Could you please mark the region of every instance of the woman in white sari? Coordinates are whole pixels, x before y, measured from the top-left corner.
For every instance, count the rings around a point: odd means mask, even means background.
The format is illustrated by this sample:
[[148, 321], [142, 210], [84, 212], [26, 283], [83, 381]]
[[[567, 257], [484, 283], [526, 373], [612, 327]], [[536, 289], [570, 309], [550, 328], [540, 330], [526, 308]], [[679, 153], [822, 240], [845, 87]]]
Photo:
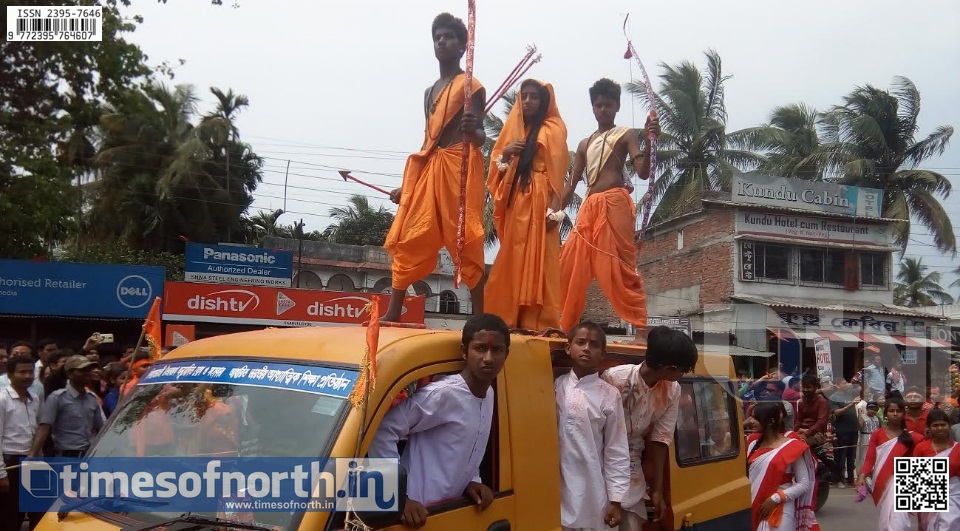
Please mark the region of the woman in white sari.
[[895, 393], [886, 400], [885, 406], [886, 426], [872, 433], [857, 487], [865, 486], [868, 476], [872, 483], [871, 488], [874, 501], [878, 509], [879, 516], [878, 531], [912, 531], [911, 512], [895, 512], [895, 488], [892, 480], [895, 458], [910, 456], [923, 437], [904, 429], [905, 402], [899, 393]]
[[808, 446], [800, 440], [784, 435], [786, 412], [782, 402], [761, 402], [753, 409], [753, 417], [758, 425], [760, 436], [748, 444], [748, 473], [751, 484], [752, 506], [752, 531], [820, 531], [814, 514], [815, 484], [814, 461]]
[[960, 531], [960, 443], [950, 441], [950, 426], [947, 413], [938, 409], [930, 409], [927, 418], [927, 426], [930, 431], [931, 438], [923, 441], [917, 445], [913, 453], [914, 457], [944, 457], [949, 459], [949, 465], [950, 497], [947, 508], [947, 512], [929, 512], [919, 513], [920, 531]]

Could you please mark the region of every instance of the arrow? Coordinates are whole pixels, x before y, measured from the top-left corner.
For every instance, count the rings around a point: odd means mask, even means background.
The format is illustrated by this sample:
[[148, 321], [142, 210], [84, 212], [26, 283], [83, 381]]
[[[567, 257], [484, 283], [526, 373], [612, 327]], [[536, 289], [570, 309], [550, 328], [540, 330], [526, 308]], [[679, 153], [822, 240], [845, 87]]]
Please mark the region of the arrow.
[[339, 171], [340, 174], [345, 181], [351, 180], [360, 184], [368, 187], [378, 191], [388, 196], [392, 193], [384, 189], [368, 183], [350, 175], [349, 171]]

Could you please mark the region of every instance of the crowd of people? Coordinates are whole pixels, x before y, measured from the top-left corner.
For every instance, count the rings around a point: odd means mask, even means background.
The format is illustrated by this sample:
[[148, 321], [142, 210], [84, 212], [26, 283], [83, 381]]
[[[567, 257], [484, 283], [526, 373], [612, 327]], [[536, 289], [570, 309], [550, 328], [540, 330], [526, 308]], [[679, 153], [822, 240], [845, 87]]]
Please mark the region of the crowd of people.
[[[781, 436], [804, 442], [808, 449], [831, 443], [834, 458], [833, 486], [839, 488], [857, 488], [859, 500], [871, 495], [879, 510], [879, 529], [883, 531], [902, 531], [912, 529], [913, 521], [918, 519], [921, 531], [960, 529], [960, 411], [957, 394], [944, 397], [936, 387], [907, 386], [898, 364], [885, 371], [880, 356], [876, 356], [849, 380], [839, 376], [832, 382], [823, 382], [811, 369], [800, 375], [784, 375], [776, 371], [751, 382], [741, 375], [740, 395], [744, 402], [747, 430], [762, 433], [769, 429], [767, 423], [778, 422]], [[895, 458], [911, 456], [949, 458], [952, 490], [948, 513], [912, 513], [896, 511], [892, 478]], [[807, 479], [802, 471], [796, 478]]]
[[[55, 339], [44, 339], [34, 344], [23, 340], [14, 342], [8, 346], [0, 344], [0, 366], [6, 370], [0, 377], [0, 447], [5, 465], [0, 471], [0, 528], [19, 530], [26, 516], [33, 530], [42, 514], [19, 512], [19, 464], [23, 457], [79, 457], [85, 454], [99, 431], [116, 408], [122, 396], [130, 390], [138, 377], [152, 361], [149, 352], [143, 349], [137, 353], [135, 347], [127, 348], [119, 358], [114, 360], [108, 355], [100, 357], [103, 344], [100, 333], [93, 333], [79, 350], [64, 347]], [[161, 352], [168, 352], [175, 347], [164, 347]]]

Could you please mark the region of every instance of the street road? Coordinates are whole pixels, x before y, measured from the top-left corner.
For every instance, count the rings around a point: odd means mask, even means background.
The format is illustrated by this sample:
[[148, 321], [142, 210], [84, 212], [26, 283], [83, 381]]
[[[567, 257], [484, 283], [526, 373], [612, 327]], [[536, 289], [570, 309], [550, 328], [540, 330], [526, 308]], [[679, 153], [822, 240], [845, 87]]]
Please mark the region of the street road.
[[[828, 501], [817, 515], [822, 531], [873, 531], [877, 529], [878, 517], [872, 498], [868, 498], [860, 503], [855, 503], [855, 489], [839, 489], [831, 488]], [[915, 520], [913, 529], [917, 531], [917, 525]]]

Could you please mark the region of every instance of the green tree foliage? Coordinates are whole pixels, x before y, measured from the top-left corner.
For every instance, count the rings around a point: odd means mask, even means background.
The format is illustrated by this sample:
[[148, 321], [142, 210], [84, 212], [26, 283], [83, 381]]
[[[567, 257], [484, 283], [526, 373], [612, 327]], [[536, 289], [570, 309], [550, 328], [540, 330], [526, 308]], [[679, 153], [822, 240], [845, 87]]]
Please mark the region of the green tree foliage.
[[[237, 112], [248, 104], [246, 97], [211, 89], [218, 100], [216, 110], [198, 119], [197, 97], [192, 86], [182, 85], [172, 88], [152, 83], [140, 90], [130, 90], [103, 115], [101, 122], [103, 139], [95, 161], [100, 177], [94, 186], [90, 214], [85, 221], [83, 241], [116, 239], [137, 250], [181, 252], [185, 241], [219, 242], [243, 239], [246, 226], [243, 215], [253, 201], [252, 193], [262, 178], [262, 160], [245, 144], [240, 141], [233, 120]], [[125, 222], [117, 224], [118, 215]]]
[[349, 198], [347, 206], [330, 208], [329, 214], [336, 221], [323, 231], [323, 239], [330, 242], [351, 245], [363, 245], [382, 246], [393, 222], [394, 217], [386, 208], [382, 207], [375, 209], [370, 205], [366, 196], [354, 195]]
[[896, 228], [897, 243], [905, 249], [910, 233], [910, 220], [915, 219], [930, 231], [937, 249], [957, 256], [956, 239], [951, 221], [939, 199], [948, 199], [952, 188], [949, 180], [940, 173], [919, 168], [924, 161], [945, 151], [953, 132], [953, 126], [939, 126], [923, 140], [917, 140], [920, 94], [912, 82], [904, 77], [897, 77], [890, 92], [869, 85], [857, 88], [844, 98], [844, 104], [831, 110], [824, 120], [822, 159], [825, 170], [837, 176], [841, 183], [885, 190], [882, 213], [885, 217], [903, 220]]
[[[150, 73], [141, 49], [125, 40], [125, 35], [135, 29], [135, 22], [121, 18], [116, 0], [103, 1], [103, 42], [47, 42], [43, 43], [0, 41], [0, 232], [6, 236], [0, 240], [0, 256], [26, 258], [45, 253], [55, 244], [66, 238], [79, 205], [79, 199], [70, 182], [88, 169], [92, 153], [92, 130], [97, 125], [104, 103], [138, 82]], [[15, 5], [30, 7], [81, 5], [90, 3], [73, 0], [46, 1], [24, 0]]]
[[[675, 66], [663, 65], [662, 84], [657, 94], [655, 104], [662, 130], [658, 143], [657, 164], [657, 180], [654, 185], [653, 200], [657, 205], [650, 218], [651, 222], [661, 221], [695, 208], [705, 192], [730, 190], [733, 175], [739, 171], [756, 168], [764, 159], [750, 150], [736, 149], [747, 132], [741, 131], [730, 133], [726, 131], [727, 115], [724, 100], [724, 83], [730, 76], [723, 76], [720, 57], [716, 51], [710, 50], [705, 53], [707, 64], [703, 73], [693, 62], [685, 61]], [[649, 106], [646, 85], [642, 82], [634, 82], [627, 85], [627, 91], [637, 96], [644, 104]]]
[[909, 237], [911, 220], [915, 220], [929, 230], [939, 251], [956, 255], [956, 239], [951, 222], [941, 202], [949, 197], [952, 187], [948, 179], [940, 173], [920, 168], [923, 162], [944, 152], [953, 133], [952, 126], [939, 126], [925, 138], [917, 140], [920, 92], [908, 78], [896, 77], [891, 90], [883, 90], [869, 85], [855, 88], [842, 103], [821, 114], [799, 103], [775, 109], [769, 124], [748, 130], [742, 138], [743, 144], [766, 154], [766, 160], [758, 170], [774, 175], [835, 182], [884, 190], [882, 216], [902, 220], [895, 227], [896, 242], [905, 249]]
[[81, 248], [72, 247], [66, 250], [57, 259], [68, 262], [137, 265], [151, 265], [162, 266], [166, 268], [166, 280], [171, 281], [182, 281], [184, 277], [184, 255], [180, 254], [164, 252], [152, 252], [131, 248], [120, 242], [110, 241], [112, 242], [93, 242]]
[[[26, 258], [49, 253], [53, 247], [65, 241], [76, 228], [84, 197], [81, 188], [70, 185], [89, 177], [96, 151], [96, 132], [106, 105], [145, 81], [153, 73], [142, 50], [126, 38], [143, 19], [124, 17], [119, 10], [130, 6], [130, 0], [104, 0], [98, 3], [103, 9], [102, 42], [32, 42], [0, 41], [0, 235], [0, 256]], [[14, 5], [28, 7], [89, 6], [95, 4], [87, 0], [21, 0]], [[157, 70], [169, 72], [163, 64]]]
[[922, 263], [922, 258], [906, 258], [901, 262], [894, 290], [894, 300], [896, 304], [911, 307], [928, 306], [940, 304], [953, 304], [953, 298], [940, 286], [941, 278], [940, 272], [928, 272], [930, 268]]

